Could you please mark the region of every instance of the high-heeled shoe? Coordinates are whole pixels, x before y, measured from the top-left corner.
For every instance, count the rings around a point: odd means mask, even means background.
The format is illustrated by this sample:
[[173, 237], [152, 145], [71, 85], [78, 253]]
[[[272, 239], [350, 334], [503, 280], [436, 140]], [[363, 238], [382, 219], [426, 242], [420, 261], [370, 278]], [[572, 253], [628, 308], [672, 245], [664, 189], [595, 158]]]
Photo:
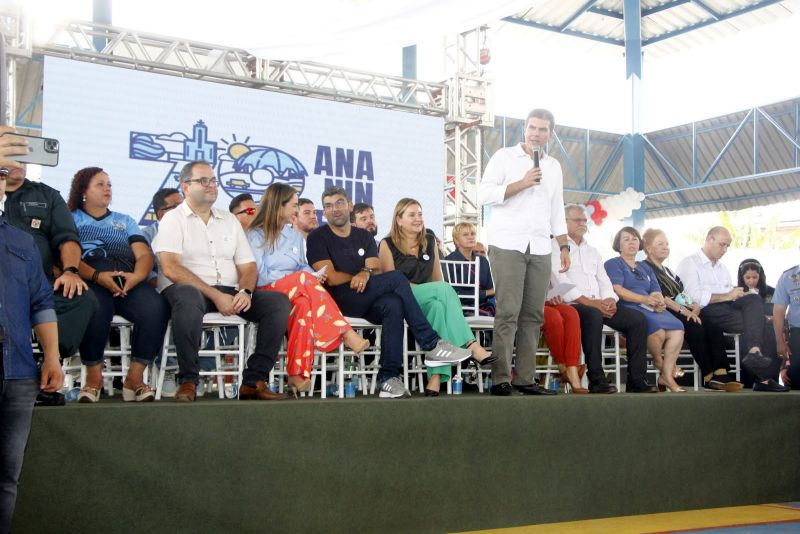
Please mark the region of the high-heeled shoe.
[[686, 392], [686, 389], [679, 386], [676, 388], [672, 388], [666, 384], [662, 382], [660, 378], [657, 381], [657, 387], [660, 392], [666, 392], [675, 393]]
[[[572, 385], [567, 377], [563, 372], [560, 375], [561, 384], [569, 386], [572, 393], [577, 394], [589, 394], [589, 389], [581, 387], [577, 387], [572, 386]], [[579, 376], [583, 377], [582, 376], [579, 372]]]
[[359, 357], [370, 345], [370, 341], [361, 337], [361, 342], [356, 345], [358, 346], [352, 346], [345, 342], [345, 346], [353, 352]]
[[289, 391], [293, 398], [298, 399], [300, 393], [307, 393], [311, 391], [312, 384], [310, 378], [303, 383], [304, 384], [299, 385], [295, 385], [290, 382], [288, 384]]

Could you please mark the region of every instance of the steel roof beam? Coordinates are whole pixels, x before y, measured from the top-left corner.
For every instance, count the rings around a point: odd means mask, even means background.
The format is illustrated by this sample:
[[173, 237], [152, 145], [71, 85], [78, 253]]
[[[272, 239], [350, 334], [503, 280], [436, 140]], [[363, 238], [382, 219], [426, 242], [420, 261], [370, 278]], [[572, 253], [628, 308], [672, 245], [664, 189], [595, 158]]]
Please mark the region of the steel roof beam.
[[[795, 194], [800, 193], [800, 187], [792, 188], [787, 190], [783, 189], [779, 191], [762, 193], [751, 195], [744, 197], [729, 197], [717, 199], [711, 199], [702, 201], [692, 202], [690, 206], [706, 206], [718, 204], [723, 204], [745, 200], [767, 198], [775, 196], [784, 196], [787, 194]], [[679, 209], [685, 207], [677, 204], [674, 204], [661, 207], [648, 207], [648, 213], [672, 210], [673, 209]], [[648, 196], [649, 201], [659, 202], [659, 200]]]
[[574, 22], [596, 4], [598, 0], [588, 0], [587, 2], [569, 17], [560, 27], [560, 31], [563, 32]]
[[[791, 168], [781, 169], [730, 178], [706, 181], [686, 186], [661, 190], [650, 192], [646, 195], [651, 196], [660, 195], [692, 190], [702, 189], [710, 187], [716, 187], [754, 180], [783, 175], [797, 173], [800, 175], [800, 167], [793, 167]], [[785, 190], [775, 191], [775, 194], [785, 194]], [[745, 197], [739, 197], [737, 199], [750, 198], [750, 195]]]
[[701, 183], [707, 181], [710, 176], [723, 157], [724, 157], [730, 147], [736, 139], [747, 123], [754, 115], [754, 109], [750, 109], [737, 128], [715, 158], [700, 181]]
[[659, 5], [641, 10], [641, 16], [646, 17], [656, 13], [674, 8], [691, 2], [693, 0], [672, 0]]
[[713, 9], [708, 6], [701, 0], [692, 0], [692, 2], [710, 15], [714, 20], [719, 21], [720, 14]]
[[647, 46], [703, 27], [736, 17], [737, 16], [761, 9], [781, 2], [783, 0], [763, 0], [728, 13], [720, 14], [717, 19], [713, 18], [689, 25], [680, 29], [660, 34], [643, 41], [643, 46]]
[[560, 27], [552, 26], [538, 22], [529, 20], [520, 17], [508, 16], [501, 19], [502, 20], [508, 22], [553, 32], [565, 35], [569, 35], [614, 45], [624, 46], [624, 41], [620, 39], [616, 39], [587, 33], [575, 30], [567, 29], [562, 31]]

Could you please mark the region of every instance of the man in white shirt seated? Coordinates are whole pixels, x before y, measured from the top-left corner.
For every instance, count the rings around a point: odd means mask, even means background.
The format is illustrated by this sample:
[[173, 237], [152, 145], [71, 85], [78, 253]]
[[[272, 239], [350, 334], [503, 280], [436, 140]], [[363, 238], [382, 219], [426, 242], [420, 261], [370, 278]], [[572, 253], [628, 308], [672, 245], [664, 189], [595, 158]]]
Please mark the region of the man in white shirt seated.
[[617, 393], [616, 388], [608, 384], [602, 368], [602, 330], [604, 324], [622, 333], [626, 337], [628, 366], [627, 371], [626, 391], [638, 393], [657, 393], [657, 389], [646, 381], [646, 349], [647, 327], [645, 316], [633, 309], [617, 306], [618, 298], [605, 270], [604, 263], [597, 249], [588, 244], [584, 238], [588, 230], [586, 213], [582, 206], [569, 203], [565, 208], [566, 222], [570, 255], [570, 266], [566, 273], [560, 273], [556, 261], [557, 242], [553, 241], [553, 273], [559, 283], [570, 283], [576, 286], [563, 295], [564, 302], [572, 304], [579, 313], [581, 324], [581, 341], [587, 367], [590, 393]]
[[266, 384], [268, 374], [274, 365], [286, 329], [290, 307], [289, 300], [281, 293], [269, 291], [253, 291], [257, 281], [256, 262], [241, 225], [234, 214], [212, 207], [218, 196], [218, 183], [211, 166], [202, 160], [186, 164], [179, 175], [185, 201], [162, 218], [153, 246], [160, 259], [159, 288], [171, 307], [174, 340], [178, 359], [180, 386], [175, 396], [177, 402], [194, 402], [199, 375], [198, 352], [201, 340], [203, 314], [216, 311], [224, 315], [236, 315], [258, 324], [255, 348], [247, 360], [239, 393], [240, 399], [272, 400], [287, 398], [270, 391]]
[[[754, 391], [780, 392], [790, 390], [771, 379], [764, 379], [772, 366], [775, 355], [762, 353], [766, 323], [762, 299], [756, 293], [746, 293], [744, 288], [733, 286], [730, 272], [720, 261], [727, 251], [732, 241], [731, 233], [721, 225], [710, 229], [702, 248], [694, 254], [680, 261], [676, 272], [684, 284], [684, 292], [696, 303], [703, 307], [700, 314], [701, 320], [718, 326], [726, 332], [741, 333], [742, 366], [757, 377], [753, 387]], [[742, 385], [728, 377], [727, 357], [715, 365], [716, 369], [712, 377], [704, 377], [706, 389], [725, 390], [741, 389]]]

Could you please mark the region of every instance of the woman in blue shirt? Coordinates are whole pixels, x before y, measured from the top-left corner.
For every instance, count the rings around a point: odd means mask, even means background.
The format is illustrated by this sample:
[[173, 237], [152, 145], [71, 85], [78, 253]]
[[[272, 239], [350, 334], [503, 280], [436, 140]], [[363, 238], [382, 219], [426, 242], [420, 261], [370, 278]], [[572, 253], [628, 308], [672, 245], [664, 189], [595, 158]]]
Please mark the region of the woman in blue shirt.
[[256, 260], [258, 271], [257, 289], [283, 292], [289, 299], [292, 306], [288, 324], [287, 371], [289, 386], [296, 397], [299, 392], [308, 392], [311, 387], [310, 379], [315, 349], [326, 352], [336, 349], [342, 342], [357, 354], [369, 347], [369, 342], [357, 334], [343, 316], [335, 302], [322, 285], [326, 277], [324, 273], [315, 273], [306, 261], [305, 244], [302, 235], [290, 226], [297, 214], [299, 200], [296, 190], [289, 185], [277, 183], [267, 188], [254, 219], [251, 223], [247, 235]]
[[[668, 389], [672, 392], [685, 392], [674, 380], [674, 371], [679, 353], [683, 345], [684, 331], [683, 325], [676, 317], [666, 312], [666, 304], [655, 274], [647, 263], [635, 259], [638, 252], [643, 249], [642, 240], [637, 229], [630, 227], [623, 227], [616, 235], [613, 242], [613, 249], [621, 255], [605, 262], [605, 269], [622, 304], [638, 311], [645, 316], [648, 328], [647, 347], [656, 364], [661, 370], [658, 382], [660, 389]], [[659, 367], [658, 363], [663, 361]]]
[[161, 351], [170, 311], [164, 300], [150, 284], [144, 283], [153, 267], [153, 254], [139, 227], [130, 216], [108, 210], [112, 199], [112, 187], [108, 174], [98, 167], [90, 167], [79, 170], [72, 181], [68, 204], [76, 224], [81, 242], [82, 252], [79, 275], [86, 280], [97, 299], [98, 303], [80, 346], [81, 361], [87, 368], [86, 380], [78, 397], [79, 402], [95, 402], [99, 400], [102, 383], [102, 362], [113, 316], [117, 314], [133, 323], [131, 364], [123, 385], [123, 401], [153, 401], [155, 393], [144, 382], [143, 371]]

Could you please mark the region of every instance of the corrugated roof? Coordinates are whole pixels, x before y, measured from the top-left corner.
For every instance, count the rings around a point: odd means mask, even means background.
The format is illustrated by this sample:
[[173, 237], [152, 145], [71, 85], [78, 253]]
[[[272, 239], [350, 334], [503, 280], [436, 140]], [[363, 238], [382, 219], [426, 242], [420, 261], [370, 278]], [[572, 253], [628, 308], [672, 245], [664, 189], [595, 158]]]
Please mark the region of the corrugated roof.
[[[701, 3], [687, 0], [641, 0], [642, 12], [642, 23], [641, 32], [644, 49], [650, 58], [655, 58], [696, 47], [740, 31], [784, 18], [800, 10], [800, 0], [705, 0]], [[593, 3], [582, 0], [542, 0], [532, 8], [503, 19], [536, 27], [624, 46], [623, 0], [599, 0]]]

